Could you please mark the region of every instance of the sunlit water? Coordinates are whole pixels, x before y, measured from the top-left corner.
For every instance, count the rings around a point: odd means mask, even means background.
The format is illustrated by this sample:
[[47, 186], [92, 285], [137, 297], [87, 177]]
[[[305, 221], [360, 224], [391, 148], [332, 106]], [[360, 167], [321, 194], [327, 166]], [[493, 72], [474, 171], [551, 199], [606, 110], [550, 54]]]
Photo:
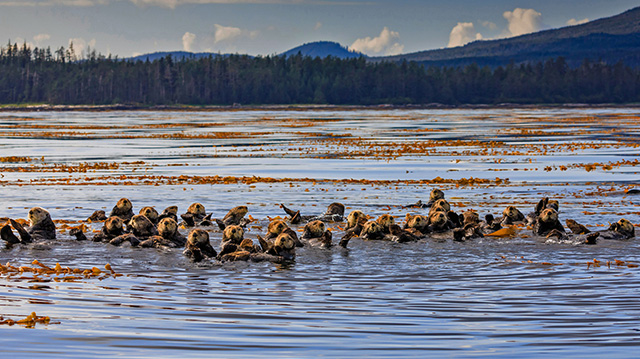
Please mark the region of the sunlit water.
[[[32, 357], [256, 357], [423, 357], [429, 354], [460, 357], [530, 357], [534, 355], [585, 357], [635, 357], [634, 349], [640, 344], [640, 268], [605, 263], [616, 259], [631, 263], [640, 262], [638, 241], [601, 241], [594, 246], [536, 238], [526, 228], [514, 239], [485, 238], [461, 243], [431, 239], [409, 244], [352, 240], [347, 249], [300, 248], [292, 264], [191, 262], [178, 250], [143, 249], [72, 240], [62, 229], [58, 241], [1, 249], [0, 262], [29, 266], [35, 258], [46, 264], [88, 268], [109, 264], [124, 277], [34, 284], [19, 276], [0, 278], [0, 315], [19, 320], [34, 311], [59, 323], [27, 329], [21, 326], [0, 326], [4, 355]], [[29, 160], [2, 162], [0, 217], [25, 218], [29, 207], [43, 206], [57, 219], [83, 221], [96, 209], [110, 210], [121, 196], [132, 200], [135, 212], [149, 204], [159, 210], [177, 204], [182, 214], [192, 202], [200, 202], [219, 219], [235, 205], [247, 205], [255, 222], [246, 228], [248, 239], [265, 232], [269, 217], [284, 216], [280, 202], [308, 214], [319, 214], [335, 200], [375, 217], [388, 212], [402, 222], [405, 214], [425, 212], [401, 207], [427, 198], [432, 187], [442, 188], [456, 211], [471, 209], [497, 215], [511, 203], [527, 214], [544, 195], [559, 200], [561, 221], [571, 217], [597, 231], [624, 216], [637, 225], [639, 197], [624, 193], [638, 182], [638, 126], [636, 109], [493, 109], [485, 110], [443, 110], [156, 112], [32, 112], [0, 114], [0, 157], [21, 156]], [[290, 178], [284, 182], [227, 183], [187, 182], [182, 176]], [[375, 152], [372, 146], [403, 142], [413, 146], [440, 140], [432, 153]], [[74, 171], [84, 163], [118, 164], [81, 172]], [[472, 177], [493, 181], [473, 186], [453, 182]], [[219, 247], [221, 232], [209, 227], [214, 247]], [[330, 224], [336, 240], [342, 233], [338, 225]], [[488, 150], [482, 143], [501, 142]], [[432, 183], [438, 177], [449, 181], [442, 184]], [[53, 166], [70, 166], [64, 170], [51, 170]], [[601, 267], [586, 264], [600, 259]], [[580, 143], [599, 146], [579, 148]]]

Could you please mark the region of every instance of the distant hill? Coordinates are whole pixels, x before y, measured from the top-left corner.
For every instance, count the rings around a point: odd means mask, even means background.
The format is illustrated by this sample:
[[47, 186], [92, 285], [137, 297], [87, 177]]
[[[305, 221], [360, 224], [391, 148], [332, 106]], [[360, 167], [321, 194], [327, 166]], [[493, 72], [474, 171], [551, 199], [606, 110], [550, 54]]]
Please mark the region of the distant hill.
[[636, 67], [640, 67], [640, 6], [618, 15], [589, 22], [584, 24], [543, 31], [511, 38], [485, 41], [476, 41], [460, 47], [424, 51], [388, 57], [382, 57], [371, 59], [375, 61], [415, 61], [428, 65], [451, 66], [464, 66], [475, 62], [481, 65], [497, 66], [511, 63], [525, 63], [543, 61], [549, 58], [563, 56], [570, 65], [577, 66], [586, 58], [595, 61], [603, 61], [609, 63], [615, 63], [621, 60], [627, 64]]
[[342, 59], [365, 57], [367, 56], [359, 52], [352, 51], [336, 42], [324, 41], [319, 41], [317, 42], [306, 43], [300, 46], [296, 47], [281, 54], [280, 55], [288, 57], [296, 55], [299, 53], [304, 56], [324, 58], [330, 56]]

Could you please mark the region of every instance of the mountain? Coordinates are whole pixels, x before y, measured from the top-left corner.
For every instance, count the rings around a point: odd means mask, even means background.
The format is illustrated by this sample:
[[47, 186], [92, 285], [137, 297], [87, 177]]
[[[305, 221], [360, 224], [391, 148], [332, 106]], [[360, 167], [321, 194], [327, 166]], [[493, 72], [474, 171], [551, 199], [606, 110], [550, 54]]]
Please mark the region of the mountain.
[[371, 60], [376, 61], [416, 61], [426, 65], [447, 66], [462, 66], [474, 63], [481, 65], [498, 66], [510, 63], [530, 63], [563, 56], [571, 66], [577, 66], [587, 58], [593, 61], [603, 61], [609, 63], [623, 62], [634, 67], [640, 67], [640, 6], [615, 16], [600, 19], [583, 24], [538, 32], [505, 39], [476, 41], [460, 47], [424, 51], [388, 57], [379, 57]]
[[324, 41], [320, 41], [316, 42], [306, 43], [300, 46], [296, 47], [279, 55], [288, 57], [296, 55], [299, 53], [304, 56], [324, 58], [330, 56], [343, 59], [365, 57], [367, 56], [356, 51], [352, 51], [336, 42]]

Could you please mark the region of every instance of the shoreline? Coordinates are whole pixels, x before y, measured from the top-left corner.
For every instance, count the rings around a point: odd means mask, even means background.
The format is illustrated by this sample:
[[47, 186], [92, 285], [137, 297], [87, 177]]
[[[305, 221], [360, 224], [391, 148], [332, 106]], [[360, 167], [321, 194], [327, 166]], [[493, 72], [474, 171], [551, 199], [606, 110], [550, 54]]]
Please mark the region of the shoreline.
[[312, 104], [300, 105], [295, 104], [285, 105], [208, 105], [201, 106], [195, 105], [126, 105], [122, 104], [106, 105], [48, 105], [44, 104], [32, 105], [0, 105], [0, 112], [96, 112], [119, 111], [201, 111], [205, 112], [226, 111], [262, 111], [266, 110], [279, 111], [337, 111], [380, 110], [449, 110], [468, 109], [472, 110], [479, 109], [529, 109], [540, 108], [577, 109], [628, 108], [640, 108], [640, 103], [624, 104], [582, 104], [578, 103], [566, 104], [513, 104], [509, 103], [488, 105], [482, 104], [448, 105], [435, 103], [420, 105], [393, 105], [389, 104], [369, 105], [316, 105]]

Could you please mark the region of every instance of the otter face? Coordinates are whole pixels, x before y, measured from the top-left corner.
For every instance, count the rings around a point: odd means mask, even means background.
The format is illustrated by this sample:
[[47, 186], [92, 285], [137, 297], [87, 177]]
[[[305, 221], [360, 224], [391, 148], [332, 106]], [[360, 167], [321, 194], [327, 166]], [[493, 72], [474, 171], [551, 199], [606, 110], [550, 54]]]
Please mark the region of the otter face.
[[153, 223], [145, 216], [140, 214], [136, 215], [134, 215], [129, 222], [129, 226], [135, 231], [140, 232], [148, 231], [150, 228], [154, 227]]
[[552, 208], [548, 208], [544, 210], [543, 210], [540, 215], [540, 220], [544, 223], [552, 223], [558, 221], [558, 216], [557, 212], [553, 209]]
[[438, 211], [432, 214], [429, 218], [430, 223], [434, 226], [436, 227], [440, 227], [444, 226], [447, 222], [448, 218], [445, 213], [446, 212]]
[[413, 216], [408, 216], [407, 219], [407, 228], [412, 228], [419, 229], [425, 227], [427, 224], [427, 220], [424, 216], [420, 215], [415, 215]]
[[310, 222], [305, 225], [304, 230], [305, 235], [309, 238], [315, 238], [322, 237], [325, 231], [325, 226], [323, 222], [319, 220], [315, 220], [315, 221]]
[[339, 203], [335, 202], [337, 203], [331, 203], [328, 207], [327, 211], [326, 212], [327, 215], [338, 215], [343, 216], [345, 211], [345, 207], [343, 204]]
[[33, 226], [37, 224], [46, 222], [51, 220], [49, 212], [44, 209], [40, 207], [34, 207], [29, 210], [28, 217], [31, 224]]
[[132, 208], [132, 204], [130, 200], [126, 198], [121, 198], [116, 204], [116, 208], [120, 211], [124, 213], [130, 211]]
[[169, 206], [163, 210], [163, 213], [172, 214], [177, 215], [178, 209], [178, 207], [176, 206]]
[[202, 217], [206, 216], [205, 206], [200, 203], [192, 203], [188, 208], [187, 212], [197, 217]]
[[451, 207], [449, 203], [445, 200], [444, 199], [440, 199], [435, 202], [431, 207], [430, 212], [429, 210], [430, 215], [433, 213], [440, 211], [445, 212], [449, 212]]
[[178, 229], [178, 227], [177, 223], [173, 218], [167, 217], [161, 220], [158, 224], [158, 229], [159, 235], [165, 238], [174, 236]]
[[429, 202], [435, 202], [441, 199], [443, 199], [443, 201], [445, 197], [443, 191], [439, 189], [433, 189], [430, 194]]
[[348, 215], [347, 220], [347, 228], [351, 228], [354, 227], [364, 220], [366, 220], [366, 215], [362, 212], [358, 210], [354, 210]]
[[143, 215], [148, 218], [151, 222], [157, 222], [158, 217], [159, 215], [157, 211], [152, 207], [145, 207], [140, 210], [139, 214]]
[[463, 213], [463, 223], [468, 224], [476, 224], [480, 221], [478, 213], [472, 210], [468, 210]]
[[121, 218], [116, 216], [112, 216], [107, 219], [104, 224], [104, 228], [105, 228], [107, 233], [119, 235], [123, 232], [124, 222]]
[[503, 216], [507, 217], [511, 219], [516, 219], [518, 216], [518, 212], [519, 212], [516, 207], [512, 206], [507, 206], [503, 212]]
[[242, 227], [235, 225], [231, 225], [226, 227], [223, 233], [223, 236], [222, 241], [225, 242], [230, 241], [233, 243], [239, 244], [243, 241], [244, 231]]
[[629, 221], [623, 218], [624, 219], [621, 219], [617, 222], [618, 226], [617, 232], [621, 232], [621, 233], [634, 235], [635, 231], [633, 224]]
[[369, 236], [373, 235], [378, 234], [384, 231], [383, 226], [379, 223], [375, 221], [367, 221], [364, 225], [361, 234], [361, 236], [365, 235], [365, 234]]
[[201, 247], [204, 245], [209, 244], [210, 246], [209, 238], [209, 234], [205, 231], [201, 229], [194, 229], [188, 234], [187, 244], [191, 246]]
[[388, 214], [383, 214], [376, 220], [380, 225], [386, 228], [387, 228], [393, 224], [394, 224], [394, 217]]
[[284, 221], [280, 220], [274, 220], [268, 224], [268, 233], [272, 235], [276, 236], [280, 234], [286, 229], [288, 228], [288, 227]]
[[559, 202], [556, 200], [549, 200], [547, 203], [545, 208], [547, 208], [554, 209], [557, 213], [559, 210]]
[[279, 235], [274, 242], [274, 247], [275, 247], [289, 251], [293, 250], [295, 247], [295, 242], [294, 240], [289, 233], [285, 232]]

